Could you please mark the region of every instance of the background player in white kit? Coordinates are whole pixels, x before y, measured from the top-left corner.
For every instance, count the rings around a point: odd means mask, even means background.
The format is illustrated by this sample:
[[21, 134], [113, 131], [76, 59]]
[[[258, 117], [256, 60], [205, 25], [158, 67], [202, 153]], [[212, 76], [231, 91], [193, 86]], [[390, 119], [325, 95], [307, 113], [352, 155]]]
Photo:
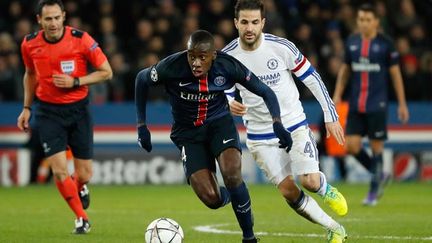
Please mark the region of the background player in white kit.
[[[291, 74], [296, 75], [311, 91], [319, 102], [323, 110], [326, 124], [327, 136], [333, 135], [341, 146], [345, 143], [343, 130], [339, 123], [335, 107], [319, 75], [304, 56], [299, 51], [294, 44], [286, 39], [262, 32], [265, 23], [264, 6], [260, 0], [238, 0], [235, 9], [235, 17], [234, 22], [239, 34], [239, 38], [235, 39], [222, 50], [238, 59], [274, 91], [278, 98], [281, 109], [281, 116], [282, 122], [292, 136], [293, 144], [289, 153], [279, 147], [278, 140], [272, 129], [272, 119], [262, 99], [250, 92], [240, 85], [236, 85], [226, 93], [229, 101], [231, 112], [235, 115], [242, 115], [247, 131], [247, 145], [255, 160], [271, 182], [275, 184], [290, 206], [299, 214], [305, 218], [326, 228], [329, 242], [344, 242], [347, 236], [344, 228], [324, 212], [313, 198], [303, 192], [295, 183], [294, 176], [298, 176], [301, 185], [309, 191], [314, 192], [321, 196], [331, 209], [341, 216], [346, 215], [348, 210], [346, 202], [343, 196], [338, 190], [327, 183], [325, 176], [319, 169], [318, 154], [314, 137], [308, 126], [299, 97], [299, 93]], [[234, 100], [234, 94], [236, 87], [240, 92], [243, 104]]]

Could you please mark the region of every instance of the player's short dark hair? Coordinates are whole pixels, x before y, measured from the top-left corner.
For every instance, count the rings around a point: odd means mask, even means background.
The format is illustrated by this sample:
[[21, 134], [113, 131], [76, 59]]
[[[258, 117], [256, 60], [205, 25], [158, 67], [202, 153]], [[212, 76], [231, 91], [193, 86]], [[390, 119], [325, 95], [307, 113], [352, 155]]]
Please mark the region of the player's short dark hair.
[[260, 0], [238, 0], [236, 4], [234, 9], [235, 13], [235, 18], [239, 19], [238, 18], [239, 16], [239, 12], [242, 10], [260, 10], [261, 14], [261, 17], [264, 18], [265, 14], [265, 10], [263, 2]]
[[375, 16], [373, 17], [377, 17], [377, 12], [375, 8], [372, 4], [368, 3], [363, 3], [365, 4], [361, 4], [358, 8], [357, 12], [362, 11], [371, 13]]
[[60, 5], [58, 6], [62, 9], [60, 10], [63, 11], [65, 10], [63, 2], [60, 0], [40, 0], [37, 5], [36, 8], [36, 14], [41, 15], [42, 9], [44, 6], [49, 5], [49, 6], [56, 5]]
[[201, 43], [209, 43], [213, 48], [214, 46], [214, 39], [213, 35], [209, 32], [205, 30], [198, 30], [194, 32], [193, 32], [190, 37], [190, 42], [188, 48], [189, 50], [189, 47], [193, 47]]

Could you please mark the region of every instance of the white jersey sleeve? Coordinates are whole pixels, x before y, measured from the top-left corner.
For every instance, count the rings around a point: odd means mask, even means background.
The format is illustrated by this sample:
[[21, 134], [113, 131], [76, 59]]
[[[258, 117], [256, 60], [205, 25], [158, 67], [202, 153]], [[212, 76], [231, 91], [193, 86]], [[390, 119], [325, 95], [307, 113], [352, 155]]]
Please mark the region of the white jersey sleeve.
[[295, 55], [290, 55], [287, 60], [288, 65], [292, 73], [307, 86], [314, 96], [319, 102], [324, 114], [324, 118], [325, 122], [333, 122], [338, 120], [338, 115], [336, 111], [335, 106], [333, 102], [328, 93], [327, 89], [318, 73], [315, 69], [310, 63], [305, 56], [301, 54], [295, 46], [294, 47], [296, 52], [291, 52]]
[[324, 114], [324, 121], [327, 122], [334, 122], [338, 120], [338, 115], [334, 104], [328, 93], [328, 92], [319, 74], [318, 74], [315, 69], [313, 72], [303, 79], [303, 82], [309, 89], [313, 94], [320, 104]]

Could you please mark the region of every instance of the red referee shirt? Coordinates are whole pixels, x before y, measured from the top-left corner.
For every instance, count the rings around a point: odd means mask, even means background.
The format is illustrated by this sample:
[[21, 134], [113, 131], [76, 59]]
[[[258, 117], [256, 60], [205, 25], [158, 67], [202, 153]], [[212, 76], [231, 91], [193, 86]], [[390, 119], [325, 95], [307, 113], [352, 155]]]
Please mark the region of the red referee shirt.
[[54, 43], [48, 42], [43, 36], [43, 30], [26, 36], [21, 45], [21, 51], [24, 63], [27, 68], [35, 71], [38, 84], [36, 90], [36, 95], [40, 100], [51, 103], [62, 104], [76, 102], [86, 97], [88, 93], [88, 87], [85, 85], [78, 88], [59, 88], [54, 85], [52, 75], [55, 74], [67, 74], [73, 77], [79, 77], [87, 75], [87, 61], [96, 68], [103, 64], [107, 59], [105, 55], [99, 47], [97, 42], [86, 32], [80, 31], [66, 25], [63, 35], [60, 40]]

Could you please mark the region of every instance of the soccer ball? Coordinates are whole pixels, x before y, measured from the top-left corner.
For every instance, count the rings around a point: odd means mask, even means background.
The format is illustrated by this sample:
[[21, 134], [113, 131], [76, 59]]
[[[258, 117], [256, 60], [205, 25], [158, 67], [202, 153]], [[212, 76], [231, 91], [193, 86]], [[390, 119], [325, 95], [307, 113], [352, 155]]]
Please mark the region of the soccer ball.
[[172, 219], [168, 218], [158, 218], [151, 222], [148, 226], [145, 233], [145, 239], [146, 243], [180, 243], [184, 240], [184, 235], [183, 231], [181, 227], [177, 222]]

